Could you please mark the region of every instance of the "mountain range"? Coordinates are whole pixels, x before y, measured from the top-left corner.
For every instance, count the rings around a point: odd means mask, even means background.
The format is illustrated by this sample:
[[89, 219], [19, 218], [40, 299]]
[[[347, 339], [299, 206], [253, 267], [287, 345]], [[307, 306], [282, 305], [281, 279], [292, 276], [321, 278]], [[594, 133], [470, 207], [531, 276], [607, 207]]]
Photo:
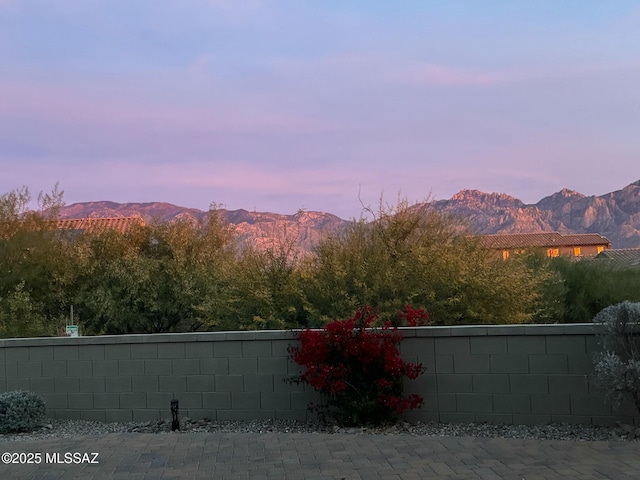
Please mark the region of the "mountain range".
[[[429, 202], [429, 206], [437, 211], [450, 214], [467, 219], [472, 230], [478, 234], [529, 233], [557, 231], [563, 234], [576, 233], [599, 233], [611, 240], [613, 248], [640, 248], [640, 179], [619, 190], [599, 196], [587, 196], [566, 188], [542, 199], [535, 204], [526, 204], [516, 198], [503, 193], [486, 193], [475, 190], [462, 190], [447, 200], [437, 200]], [[313, 211], [300, 211], [292, 216], [277, 213], [219, 209], [225, 219], [234, 226], [241, 238], [261, 248], [280, 242], [285, 238], [293, 239], [289, 246], [304, 251], [309, 251], [326, 230], [343, 227], [350, 222], [329, 213]], [[78, 203], [63, 207], [60, 213], [61, 218], [114, 217], [139, 216], [148, 221], [155, 218], [166, 221], [179, 219], [198, 220], [207, 215], [204, 211], [160, 202], [140, 203], [118, 203], [106, 201]]]

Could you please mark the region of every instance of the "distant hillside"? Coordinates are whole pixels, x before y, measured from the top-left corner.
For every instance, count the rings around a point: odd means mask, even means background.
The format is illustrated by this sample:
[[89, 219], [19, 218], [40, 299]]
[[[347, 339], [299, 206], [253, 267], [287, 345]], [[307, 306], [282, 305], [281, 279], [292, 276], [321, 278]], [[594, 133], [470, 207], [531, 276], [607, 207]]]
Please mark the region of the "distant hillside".
[[[441, 212], [445, 212], [468, 219], [473, 229], [479, 234], [513, 233], [529, 233], [549, 231], [557, 231], [561, 233], [598, 233], [610, 239], [614, 248], [640, 248], [640, 180], [617, 191], [600, 196], [586, 196], [574, 191], [565, 189], [544, 198], [534, 205], [528, 205], [517, 199], [506, 194], [486, 193], [475, 190], [464, 190], [454, 195], [451, 199], [431, 202], [430, 206]], [[295, 239], [295, 247], [308, 252], [326, 230], [344, 227], [349, 222], [329, 213], [300, 211], [295, 215], [220, 209], [226, 220], [235, 226], [242, 238], [260, 247], [268, 246], [285, 234]], [[61, 212], [61, 218], [110, 217], [121, 217], [138, 215], [147, 220], [155, 218], [167, 221], [178, 219], [198, 220], [207, 214], [203, 211], [159, 202], [122, 204], [106, 201], [78, 203], [64, 207]]]
[[[219, 209], [225, 219], [234, 226], [241, 239], [251, 243], [259, 248], [269, 247], [285, 238], [291, 239], [294, 243], [293, 247], [302, 251], [310, 251], [324, 232], [345, 226], [348, 222], [328, 213], [308, 211], [301, 211], [293, 215], [286, 215], [267, 212], [251, 212], [243, 209], [237, 210]], [[59, 215], [63, 218], [115, 217], [141, 216], [147, 223], [155, 218], [164, 221], [183, 220], [197, 221], [206, 217], [207, 212], [197, 209], [181, 207], [161, 202], [139, 203], [127, 203], [121, 204], [107, 201], [78, 203], [63, 207]]]
[[513, 233], [531, 233], [549, 231], [557, 231], [561, 233], [598, 233], [605, 236], [612, 241], [613, 248], [633, 248], [640, 247], [640, 181], [636, 181], [620, 190], [600, 196], [586, 196], [574, 191], [565, 189], [544, 198], [534, 205], [527, 205], [515, 198], [505, 194], [488, 194], [473, 190], [463, 190], [448, 200], [436, 201], [431, 204], [439, 211], [451, 213], [468, 219], [475, 230], [482, 234]]

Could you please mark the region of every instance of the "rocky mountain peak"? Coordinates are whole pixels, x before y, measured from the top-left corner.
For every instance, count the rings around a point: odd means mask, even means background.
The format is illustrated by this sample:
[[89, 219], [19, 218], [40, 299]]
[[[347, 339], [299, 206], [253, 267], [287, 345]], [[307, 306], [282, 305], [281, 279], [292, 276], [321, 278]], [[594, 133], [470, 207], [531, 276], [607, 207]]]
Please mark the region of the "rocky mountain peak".
[[561, 190], [540, 200], [536, 205], [539, 209], [546, 210], [551, 210], [562, 209], [569, 203], [574, 202], [585, 197], [584, 195], [574, 190], [564, 188]]
[[504, 193], [487, 193], [474, 189], [465, 189], [453, 195], [451, 199], [452, 202], [462, 202], [471, 204], [474, 203], [502, 207], [521, 208], [526, 204], [511, 196]]
[[584, 195], [574, 190], [569, 189], [567, 188], [563, 188], [558, 192], [554, 195], [563, 197], [564, 198], [577, 198], [584, 197]]

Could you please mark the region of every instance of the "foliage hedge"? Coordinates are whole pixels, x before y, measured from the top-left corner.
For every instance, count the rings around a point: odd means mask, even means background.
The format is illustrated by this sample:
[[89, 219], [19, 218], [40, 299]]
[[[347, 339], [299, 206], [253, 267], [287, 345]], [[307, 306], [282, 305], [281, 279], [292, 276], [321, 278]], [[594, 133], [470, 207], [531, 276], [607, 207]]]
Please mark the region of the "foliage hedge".
[[625, 300], [640, 301], [640, 270], [616, 270], [598, 262], [551, 260], [535, 253], [503, 261], [480, 248], [462, 221], [404, 201], [363, 210], [363, 217], [339, 231], [328, 232], [307, 256], [295, 250], [301, 234], [274, 227], [275, 241], [264, 250], [245, 244], [231, 225], [225, 223], [214, 205], [204, 222], [150, 222], [123, 233], [112, 231], [67, 235], [55, 230], [52, 222], [63, 203], [59, 189], [40, 196], [38, 210], [29, 210], [31, 198], [27, 188], [0, 195], [0, 317], [0, 337], [45, 336], [58, 334], [67, 321], [71, 305], [84, 334], [110, 334], [321, 327], [336, 318], [346, 318], [365, 304], [378, 311], [381, 321], [397, 322], [396, 313], [406, 304], [428, 309], [434, 325], [548, 322], [588, 322], [602, 308]]

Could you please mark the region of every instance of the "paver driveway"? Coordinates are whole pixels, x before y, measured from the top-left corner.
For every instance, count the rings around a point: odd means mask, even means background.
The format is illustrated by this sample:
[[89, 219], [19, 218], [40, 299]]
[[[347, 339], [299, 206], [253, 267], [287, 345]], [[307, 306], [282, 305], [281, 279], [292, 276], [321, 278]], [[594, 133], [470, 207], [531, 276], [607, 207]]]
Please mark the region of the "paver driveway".
[[[223, 434], [213, 433], [157, 434], [120, 433], [100, 436], [11, 442], [0, 441], [0, 452], [41, 453], [40, 464], [0, 464], [0, 479], [127, 479], [302, 479], [367, 479], [412, 479], [513, 479], [517, 480], [554, 479], [640, 479], [640, 442], [584, 442], [458, 437], [426, 437], [406, 435], [326, 434]], [[76, 452], [80, 454], [98, 452], [97, 463], [73, 463], [93, 460], [91, 455], [64, 456]]]

